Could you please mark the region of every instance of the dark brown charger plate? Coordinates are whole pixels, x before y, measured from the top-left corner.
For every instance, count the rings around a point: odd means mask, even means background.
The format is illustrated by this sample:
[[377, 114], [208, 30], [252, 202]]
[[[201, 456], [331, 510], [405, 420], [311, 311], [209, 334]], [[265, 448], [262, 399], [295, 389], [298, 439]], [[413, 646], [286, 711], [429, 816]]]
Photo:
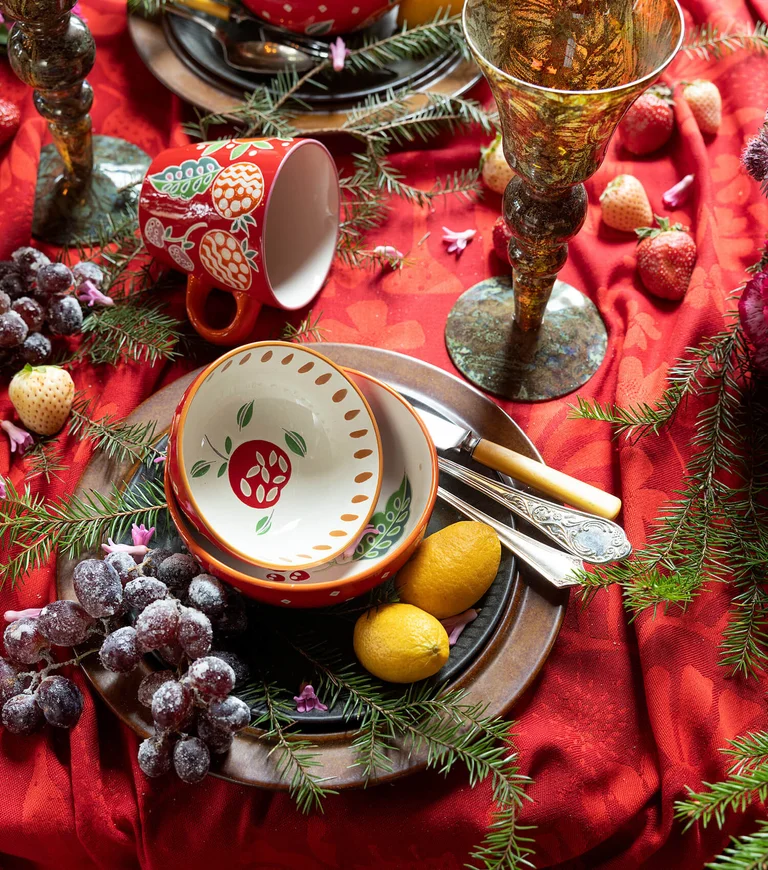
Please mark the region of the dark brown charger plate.
[[[534, 678], [545, 661], [559, 630], [568, 600], [568, 591], [554, 590], [524, 570], [506, 604], [493, 636], [477, 657], [451, 685], [467, 690], [467, 700], [487, 703], [489, 714], [505, 714]], [[478, 431], [482, 435], [536, 459], [541, 460], [534, 446], [509, 416], [484, 395], [456, 377], [430, 365], [390, 351], [351, 345], [323, 344], [323, 352], [339, 364], [362, 370], [393, 385], [408, 397]], [[272, 748], [256, 729], [248, 729], [237, 737], [230, 754], [214, 768], [219, 775], [238, 782], [268, 788], [287, 789], [287, 783], [279, 776], [269, 752]], [[137, 701], [136, 694], [140, 680], [150, 669], [147, 663], [127, 677], [106, 672], [97, 661], [88, 660], [82, 665], [99, 694], [122, 721], [144, 737], [152, 730], [148, 713]], [[319, 752], [320, 765], [316, 775], [327, 778], [334, 789], [366, 785], [355, 762], [352, 731], [312, 735]], [[191, 373], [153, 396], [130, 416], [129, 422], [157, 421], [161, 429], [168, 425], [173, 409], [196, 373]], [[78, 490], [103, 490], [114, 481], [124, 480], [130, 469], [98, 456], [90, 463]], [[390, 781], [425, 767], [426, 760], [423, 751], [401, 752], [393, 756], [393, 769], [374, 781]], [[61, 556], [58, 563], [58, 590], [61, 597], [74, 597], [71, 580], [72, 564]]]

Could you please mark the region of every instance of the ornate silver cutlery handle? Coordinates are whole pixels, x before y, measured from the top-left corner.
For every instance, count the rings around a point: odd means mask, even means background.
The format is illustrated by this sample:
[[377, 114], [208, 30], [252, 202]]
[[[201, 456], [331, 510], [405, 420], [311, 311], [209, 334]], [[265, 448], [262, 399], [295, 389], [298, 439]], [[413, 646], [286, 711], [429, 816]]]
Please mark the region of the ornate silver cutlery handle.
[[567, 553], [536, 541], [496, 520], [465, 502], [450, 492], [438, 486], [438, 494], [441, 499], [469, 518], [488, 525], [494, 529], [503, 545], [556, 587], [563, 588], [580, 584], [574, 576], [574, 572], [583, 570], [584, 566], [581, 560]]
[[544, 499], [523, 493], [499, 481], [492, 480], [487, 477], [445, 458], [439, 457], [439, 466], [441, 470], [494, 500], [519, 515], [566, 550], [590, 563], [608, 563], [626, 558], [632, 553], [632, 547], [623, 529], [614, 522], [586, 513], [557, 505]]

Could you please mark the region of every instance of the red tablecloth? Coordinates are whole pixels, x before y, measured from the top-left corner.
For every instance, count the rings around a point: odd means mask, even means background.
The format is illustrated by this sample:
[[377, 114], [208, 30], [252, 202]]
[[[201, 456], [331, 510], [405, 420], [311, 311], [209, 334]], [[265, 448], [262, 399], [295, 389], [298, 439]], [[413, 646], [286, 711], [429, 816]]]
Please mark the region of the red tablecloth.
[[[553, 653], [535, 684], [515, 711], [522, 769], [536, 780], [522, 820], [537, 826], [537, 866], [568, 868], [699, 868], [735, 834], [750, 830], [751, 818], [729, 819], [726, 831], [694, 829], [684, 836], [672, 816], [672, 803], [690, 787], [723, 776], [727, 761], [718, 750], [734, 735], [767, 725], [764, 683], [729, 678], [716, 661], [729, 598], [724, 588], [712, 584], [685, 613], [644, 614], [631, 624], [617, 588], [601, 593], [586, 610], [573, 601]], [[492, 810], [489, 785], [470, 789], [461, 770], [446, 779], [426, 772], [399, 784], [331, 798], [323, 815], [299, 816], [287, 796], [232, 785], [213, 778], [191, 788], [173, 779], [145, 780], [136, 764], [137, 738], [94, 696], [79, 673], [74, 677], [86, 691], [86, 708], [77, 729], [25, 738], [0, 733], [0, 864], [3, 868], [42, 867], [60, 870], [229, 866], [264, 868], [460, 868], [484, 831]], [[612, 145], [603, 167], [587, 185], [591, 204], [585, 227], [572, 245], [563, 276], [593, 297], [609, 324], [609, 356], [580, 394], [623, 403], [656, 398], [669, 365], [691, 344], [719, 327], [727, 293], [739, 283], [765, 237], [768, 207], [739, 165], [738, 154], [768, 107], [768, 59], [741, 53], [714, 65], [678, 58], [669, 79], [714, 78], [723, 94], [724, 120], [716, 141], [705, 144], [685, 103], [677, 105], [678, 130], [661, 157], [630, 161]], [[434, 212], [393, 201], [392, 217], [374, 240], [410, 253], [416, 264], [398, 273], [368, 274], [336, 268], [317, 305], [329, 340], [365, 343], [402, 351], [452, 370], [442, 339], [445, 317], [459, 293], [501, 266], [492, 253], [491, 227], [501, 204], [492, 194], [476, 205], [449, 198], [436, 204]], [[536, 443], [547, 462], [622, 495], [626, 506], [623, 520], [634, 545], [640, 546], [662, 503], [681, 480], [691, 423], [635, 446], [617, 445], [606, 426], [567, 420], [569, 398], [541, 405], [505, 405]], [[698, 178], [695, 201], [674, 216], [691, 224], [700, 251], [691, 289], [682, 305], [661, 304], [644, 294], [634, 273], [634, 241], [601, 226], [598, 195], [611, 178], [624, 171], [641, 177], [658, 213], [661, 193], [688, 172]], [[128, 138], [151, 154], [184, 139], [180, 126], [183, 108], [144, 68], [129, 42], [122, 0], [99, 0], [84, 7], [98, 46], [93, 117], [96, 131]], [[1, 257], [27, 241], [38, 155], [45, 130], [27, 91], [1, 62], [2, 93], [23, 103], [23, 125], [14, 142], [0, 153]], [[103, 409], [126, 413], [185, 365], [77, 370], [77, 386], [100, 394]], [[429, 188], [437, 177], [476, 165], [481, 139], [471, 135], [395, 158], [412, 183]], [[766, 0], [687, 0], [687, 21], [726, 24], [768, 17]], [[21, 587], [0, 592], [0, 609], [41, 605], [54, 596], [53, 572], [38, 571]], [[89, 450], [70, 441], [66, 455], [72, 466], [51, 495], [72, 491], [89, 457]], [[446, 253], [441, 226], [479, 231], [460, 259]], [[21, 481], [25, 466], [10, 459], [6, 439], [0, 439], [0, 473]], [[275, 337], [285, 317], [272, 311], [261, 318], [254, 338]], [[10, 416], [12, 409], [2, 389], [0, 416]]]

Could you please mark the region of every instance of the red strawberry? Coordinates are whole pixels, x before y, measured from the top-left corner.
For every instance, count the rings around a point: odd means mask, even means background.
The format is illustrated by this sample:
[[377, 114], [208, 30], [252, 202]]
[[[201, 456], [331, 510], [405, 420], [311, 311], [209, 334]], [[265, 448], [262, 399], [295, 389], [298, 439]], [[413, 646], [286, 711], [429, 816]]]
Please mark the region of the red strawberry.
[[0, 146], [4, 145], [14, 137], [19, 127], [20, 121], [20, 109], [14, 104], [6, 100], [0, 98]]
[[670, 138], [674, 125], [674, 116], [670, 90], [662, 85], [650, 90], [638, 98], [626, 113], [619, 126], [618, 131], [620, 142], [626, 150], [635, 155], [643, 155], [651, 153], [664, 145]]
[[696, 80], [685, 85], [683, 89], [683, 95], [689, 106], [702, 134], [713, 135], [717, 133], [722, 119], [722, 102], [720, 93], [715, 83], [705, 80]]
[[503, 217], [499, 216], [495, 221], [492, 235], [494, 252], [505, 264], [509, 263], [508, 245], [512, 236]]
[[645, 227], [635, 230], [640, 240], [637, 251], [637, 268], [643, 284], [650, 293], [662, 298], [676, 300], [682, 299], [687, 291], [696, 260], [696, 246], [694, 240], [681, 224], [670, 225], [669, 219], [656, 216], [658, 228]]

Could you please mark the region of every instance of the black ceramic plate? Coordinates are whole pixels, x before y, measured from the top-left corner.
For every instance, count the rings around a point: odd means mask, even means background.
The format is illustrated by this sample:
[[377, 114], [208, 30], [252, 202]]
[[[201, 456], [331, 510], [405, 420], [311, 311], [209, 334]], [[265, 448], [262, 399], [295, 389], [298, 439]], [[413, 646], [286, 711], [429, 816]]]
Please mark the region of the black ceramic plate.
[[[321, 87], [309, 84], [299, 89], [297, 94], [308, 106], [325, 111], [335, 110], [360, 101], [371, 95], [381, 94], [406, 87], [416, 89], [444, 73], [459, 60], [459, 55], [451, 52], [443, 52], [423, 59], [399, 61], [374, 71], [357, 73], [343, 72], [319, 76], [316, 80]], [[163, 17], [163, 26], [168, 42], [183, 62], [197, 74], [219, 85], [223, 83], [231, 89], [233, 94], [239, 95], [258, 86], [268, 86], [273, 76], [254, 74], [232, 68], [226, 63], [222, 47], [205, 29], [192, 21], [170, 14]], [[261, 38], [259, 24], [253, 20], [240, 23], [217, 22], [230, 38], [242, 41]], [[394, 11], [361, 34], [352, 34], [347, 39], [348, 46], [353, 47], [365, 38], [380, 38], [392, 33], [394, 26]]]
[[[348, 613], [344, 607], [318, 610], [287, 610], [249, 601], [249, 630], [246, 636], [230, 647], [248, 661], [270, 661], [271, 677], [277, 684], [298, 693], [300, 684], [307, 680], [306, 667], [284, 647], [276, 657], [274, 650], [262, 647], [259, 625], [266, 622], [273, 627], [277, 624], [287, 637], [321, 626], [322, 634], [329, 638], [328, 644], [338, 650], [347, 661], [355, 661], [352, 646], [352, 632], [357, 613]], [[475, 606], [479, 613], [478, 617], [467, 626], [450, 652], [449, 661], [431, 681], [442, 683], [452, 681], [468, 667], [491, 637], [504, 609], [515, 582], [515, 559], [504, 548], [498, 574], [490, 589]], [[335, 732], [354, 727], [356, 718], [345, 716], [342, 701], [338, 701], [326, 712], [296, 713], [295, 717], [301, 724], [302, 730]], [[512, 525], [514, 520], [508, 511], [442, 474], [440, 484], [498, 519]], [[159, 518], [153, 543], [178, 551], [183, 546], [167, 513]], [[427, 530], [429, 535], [464, 518], [438, 499]], [[163, 465], [139, 466], [127, 486], [129, 490], [148, 480], [161, 481]], [[492, 475], [487, 469], [469, 460], [467, 464], [479, 471]], [[168, 439], [164, 436], [158, 444], [158, 449], [164, 449]], [[346, 606], [355, 608], [359, 604], [353, 601]], [[130, 535], [123, 542], [130, 543]], [[253, 708], [256, 714], [263, 711]]]

